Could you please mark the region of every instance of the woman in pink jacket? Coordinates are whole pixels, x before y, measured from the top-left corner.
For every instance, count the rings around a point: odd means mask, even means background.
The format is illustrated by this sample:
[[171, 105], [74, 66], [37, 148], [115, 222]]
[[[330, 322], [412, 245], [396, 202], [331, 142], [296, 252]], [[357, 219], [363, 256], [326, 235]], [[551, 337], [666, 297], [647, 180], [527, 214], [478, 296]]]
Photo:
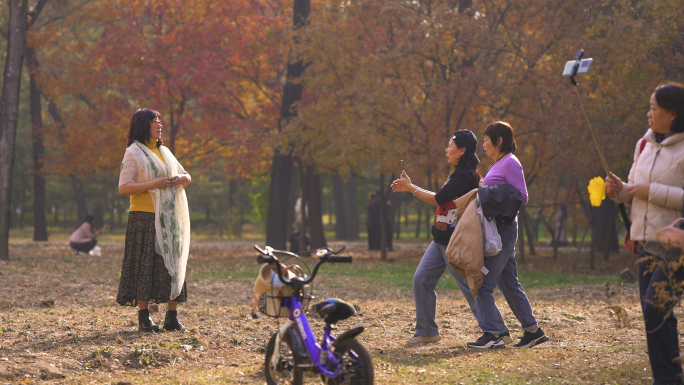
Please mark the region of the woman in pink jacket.
[[[630, 232], [631, 239], [640, 242], [638, 270], [641, 304], [647, 333], [646, 337], [649, 357], [655, 384], [684, 384], [678, 342], [677, 319], [671, 310], [677, 302], [673, 299], [658, 304], [656, 286], [663, 285], [664, 290], [671, 290], [666, 265], [653, 256], [654, 251], [662, 248], [655, 235], [659, 229], [668, 225], [681, 216], [684, 196], [684, 85], [677, 83], [666, 83], [657, 87], [650, 99], [650, 109], [647, 115], [650, 128], [637, 144], [634, 154], [634, 162], [629, 173], [628, 181], [624, 182], [612, 174], [606, 178], [607, 195], [617, 194], [619, 200], [632, 206], [631, 214], [632, 224]], [[684, 267], [679, 267], [673, 274], [676, 281], [684, 282]]]

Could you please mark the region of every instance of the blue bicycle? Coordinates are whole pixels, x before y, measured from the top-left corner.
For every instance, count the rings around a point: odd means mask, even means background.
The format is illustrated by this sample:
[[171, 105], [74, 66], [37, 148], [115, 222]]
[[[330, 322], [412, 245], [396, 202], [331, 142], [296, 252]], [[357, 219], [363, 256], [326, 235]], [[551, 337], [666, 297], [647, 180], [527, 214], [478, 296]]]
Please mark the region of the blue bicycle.
[[[316, 340], [303, 308], [302, 301], [308, 302], [312, 297], [303, 294], [314, 279], [322, 263], [352, 263], [352, 256], [334, 256], [344, 248], [334, 252], [328, 248], [317, 249], [316, 255], [319, 259], [309, 277], [304, 274], [293, 274], [287, 271], [283, 272], [286, 268], [274, 254], [298, 258], [295, 254], [285, 251], [275, 250], [268, 246], [264, 249], [254, 246], [262, 254], [257, 257], [257, 262], [273, 268], [273, 276], [285, 290], [270, 298], [277, 299], [279, 308], [276, 312], [280, 316], [280, 310], [289, 310], [289, 319], [271, 338], [268, 344], [265, 357], [265, 373], [267, 384], [287, 384], [298, 385], [304, 383], [305, 375], [311, 375], [328, 385], [348, 384], [365, 385], [373, 385], [374, 373], [371, 358], [367, 350], [355, 337], [364, 331], [364, 326], [359, 326], [343, 333], [336, 338], [331, 335], [333, 329], [332, 325], [356, 314], [354, 307], [339, 299], [332, 298], [315, 305], [315, 309], [325, 322], [323, 337], [319, 345]], [[267, 302], [270, 296], [261, 295]], [[266, 309], [260, 304], [260, 309]]]

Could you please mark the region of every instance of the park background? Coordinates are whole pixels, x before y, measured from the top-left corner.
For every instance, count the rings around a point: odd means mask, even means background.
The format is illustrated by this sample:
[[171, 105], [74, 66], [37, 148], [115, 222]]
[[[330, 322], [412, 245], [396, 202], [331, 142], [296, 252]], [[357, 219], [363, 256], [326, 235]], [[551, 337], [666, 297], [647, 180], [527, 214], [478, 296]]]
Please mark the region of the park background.
[[[13, 341], [0, 347], [16, 353], [36, 346], [17, 331], [27, 313], [50, 328], [50, 317], [67, 317], [68, 308], [114, 309], [106, 297], [115, 289], [130, 198], [118, 195], [118, 171], [123, 157], [130, 118], [137, 108], [149, 107], [162, 112], [164, 142], [194, 178], [187, 191], [191, 212], [193, 249], [189, 277], [200, 300], [187, 304], [187, 320], [196, 325], [210, 319], [228, 328], [201, 338], [205, 347], [218, 342], [240, 354], [246, 348], [254, 359], [212, 369], [236, 381], [249, 368], [246, 382], [254, 381], [262, 336], [224, 336], [230, 329], [252, 331], [244, 309], [230, 302], [240, 316], [233, 319], [208, 297], [237, 290], [249, 294], [254, 262], [234, 261], [227, 267], [215, 258], [243, 258], [250, 242], [284, 248], [295, 217], [294, 202], [301, 193], [309, 208], [307, 230], [312, 246], [350, 244], [361, 265], [342, 274], [348, 282], [326, 286], [332, 291], [355, 297], [381, 314], [372, 327], [411, 317], [410, 275], [429, 240], [434, 208], [407, 194], [392, 194], [387, 186], [401, 172], [401, 159], [414, 184], [436, 192], [450, 172], [443, 152], [454, 129], [471, 129], [481, 141], [487, 123], [504, 119], [513, 125], [529, 191], [530, 203], [521, 210], [518, 249], [522, 282], [550, 325], [553, 347], [567, 349], [563, 335], [591, 323], [578, 339], [605, 338], [598, 330], [611, 327], [610, 338], [627, 338], [629, 347], [615, 349], [615, 359], [590, 343], [568, 355], [578, 370], [559, 371], [558, 382], [647, 382], [645, 349], [638, 320], [628, 329], [616, 329], [603, 308], [611, 305], [638, 317], [634, 285], [622, 287], [616, 273], [635, 262], [622, 246], [624, 228], [610, 199], [592, 209], [586, 190], [590, 178], [605, 175], [572, 84], [560, 72], [580, 47], [594, 60], [589, 73], [578, 77], [580, 94], [612, 172], [626, 179], [637, 141], [647, 130], [648, 99], [658, 83], [684, 80], [684, 11], [679, 0], [453, 0], [397, 1], [236, 0], [224, 1], [4, 0], [0, 2], [0, 56], [8, 60], [10, 3], [24, 6], [27, 13], [20, 88], [14, 95], [3, 93], [3, 104], [17, 98], [16, 132], [9, 119], [3, 119], [1, 143], [0, 240], [0, 259], [10, 259], [0, 269], [9, 290], [0, 299], [5, 316], [0, 335]], [[454, 380], [449, 359], [429, 367], [440, 354], [461, 360], [467, 351], [422, 351], [415, 358], [396, 347], [411, 332], [407, 324], [396, 334], [383, 328], [399, 361], [381, 357], [386, 335], [375, 333], [366, 341], [387, 383]], [[380, 252], [365, 253], [368, 194], [378, 191], [390, 203], [392, 222], [394, 252], [385, 241]], [[102, 261], [70, 256], [67, 237], [87, 212], [96, 216], [96, 227], [104, 225]], [[123, 348], [98, 355], [101, 348], [119, 343], [129, 349], [133, 336], [113, 336], [106, 342], [78, 339], [65, 330], [62, 337], [75, 352], [45, 351], [85, 363], [112, 361]], [[68, 266], [54, 281], [77, 279], [84, 287], [103, 286], [83, 300], [30, 286], [55, 266]], [[537, 369], [500, 380], [505, 383], [545, 382]], [[463, 374], [465, 383], [490, 380], [496, 365]], [[85, 382], [106, 374], [78, 374], [78, 366], [65, 363], [64, 371]], [[556, 224], [564, 223], [570, 248], [553, 241]], [[64, 301], [44, 314], [36, 300], [55, 297]], [[98, 336], [98, 322], [126, 324], [112, 319], [90, 323], [81, 319], [85, 331]], [[464, 330], [445, 343], [463, 344], [474, 332], [461, 324]], [[414, 367], [446, 371], [446, 377], [430, 377]], [[493, 162], [478, 148], [483, 174]], [[599, 362], [583, 368], [588, 348]], [[446, 300], [462, 305], [457, 293], [446, 291]], [[132, 366], [145, 372], [156, 366], [142, 361]], [[135, 344], [138, 358], [150, 346]], [[523, 364], [535, 358], [505, 356]], [[158, 345], [157, 357], [174, 356]], [[456, 290], [452, 282], [440, 284], [440, 290]], [[376, 281], [388, 282], [388, 287], [369, 286]], [[445, 309], [444, 318], [460, 315]], [[357, 290], [368, 283], [368, 294]]]
[[[585, 188], [590, 178], [604, 174], [571, 84], [560, 74], [565, 62], [581, 47], [595, 60], [588, 75], [580, 76], [580, 91], [612, 171], [624, 178], [628, 172], [636, 140], [645, 132], [649, 95], [658, 83], [683, 79], [681, 7], [677, 1], [419, 1], [220, 1], [42, 1], [31, 2], [21, 89], [16, 137], [13, 163], [10, 201], [0, 202], [10, 217], [11, 239], [60, 240], [88, 213], [95, 214], [96, 226], [109, 225], [103, 239], [122, 239], [129, 199], [117, 193], [117, 177], [132, 111], [146, 106], [162, 112], [164, 141], [194, 178], [188, 193], [192, 214], [193, 239], [266, 238], [266, 242], [282, 249], [292, 229], [295, 200], [302, 191], [311, 212], [308, 227], [313, 248], [324, 245], [327, 239], [357, 239], [364, 236], [369, 192], [380, 191], [392, 204], [392, 231], [400, 238], [428, 239], [433, 209], [407, 194], [391, 194], [387, 186], [400, 172], [401, 158], [416, 185], [436, 192], [450, 172], [442, 153], [454, 129], [469, 128], [481, 139], [484, 127], [493, 120], [508, 120], [514, 127], [531, 200], [521, 213], [521, 238], [543, 241], [552, 237], [556, 221], [562, 221], [573, 244], [592, 226], [584, 241], [594, 240], [601, 251], [607, 242], [617, 251], [616, 231], [623, 231], [612, 201], [592, 213]], [[2, 15], [3, 49], [7, 44], [8, 2], [4, 2]], [[483, 174], [491, 163], [478, 148]]]

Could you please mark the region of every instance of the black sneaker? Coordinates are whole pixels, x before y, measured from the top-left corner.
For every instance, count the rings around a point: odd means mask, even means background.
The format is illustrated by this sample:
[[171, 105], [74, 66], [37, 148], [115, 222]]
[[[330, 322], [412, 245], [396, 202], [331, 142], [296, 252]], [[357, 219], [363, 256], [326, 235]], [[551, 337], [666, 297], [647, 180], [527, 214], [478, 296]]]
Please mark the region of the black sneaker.
[[534, 346], [538, 345], [549, 340], [548, 336], [547, 336], [540, 327], [535, 333], [525, 331], [524, 334], [519, 343], [515, 344], [514, 347], [519, 348], [530, 348]]
[[474, 342], [468, 342], [467, 346], [471, 348], [482, 349], [487, 349], [502, 348], [506, 345], [503, 340], [504, 338], [503, 334], [498, 336], [488, 332], [484, 332], [482, 336], [478, 340]]

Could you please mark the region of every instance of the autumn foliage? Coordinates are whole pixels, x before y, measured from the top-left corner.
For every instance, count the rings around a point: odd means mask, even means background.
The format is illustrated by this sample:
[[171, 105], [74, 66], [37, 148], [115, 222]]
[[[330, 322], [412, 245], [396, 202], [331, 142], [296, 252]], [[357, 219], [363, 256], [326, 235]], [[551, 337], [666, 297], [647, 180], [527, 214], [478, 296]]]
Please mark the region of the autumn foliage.
[[[64, 154], [56, 169], [79, 167], [82, 174], [113, 168], [121, 161], [129, 119], [136, 108], [151, 107], [161, 111], [164, 125], [164, 142], [183, 160], [201, 169], [224, 166], [228, 172], [249, 175], [264, 171], [267, 154], [256, 150], [264, 145], [264, 139], [275, 123], [280, 91], [280, 78], [287, 46], [284, 42], [282, 8], [278, 2], [239, 1], [235, 2], [97, 1], [84, 7], [63, 24], [55, 24], [31, 37], [31, 43], [43, 48], [41, 79], [45, 93], [64, 110], [65, 130], [55, 137]], [[83, 147], [97, 145], [99, 151], [82, 151]]]
[[[619, 174], [626, 174], [634, 144], [646, 129], [646, 106], [652, 88], [663, 80], [681, 80], [684, 46], [680, 22], [683, 11], [678, 1], [583, 0], [575, 2], [538, 0], [348, 1], [314, 1], [308, 26], [297, 31], [293, 41], [291, 25], [291, 3], [280, 0], [236, 0], [228, 2], [160, 0], [128, 1], [99, 0], [86, 4], [69, 17], [31, 34], [28, 42], [39, 50], [41, 91], [61, 110], [64, 124], [46, 137], [53, 148], [50, 173], [68, 172], [83, 176], [97, 171], [117, 169], [124, 146], [128, 120], [135, 109], [146, 106], [161, 110], [166, 144], [198, 172], [217, 169], [244, 177], [267, 174], [272, 152], [277, 147], [319, 171], [370, 176], [397, 172], [402, 158], [411, 176], [428, 189], [438, 189], [449, 170], [441, 154], [452, 131], [461, 128], [472, 129], [480, 138], [487, 123], [500, 119], [509, 121], [516, 131], [520, 157], [532, 192], [531, 199], [541, 204], [552, 192], [576, 203], [589, 179], [603, 172], [571, 84], [560, 75], [564, 64], [581, 47], [595, 60], [590, 73], [580, 78], [580, 91], [611, 166]], [[286, 123], [281, 133], [276, 130], [286, 63], [296, 57], [305, 60], [304, 91], [297, 118]], [[491, 161], [484, 158], [483, 172]], [[96, 145], [98, 151], [82, 151]]]

